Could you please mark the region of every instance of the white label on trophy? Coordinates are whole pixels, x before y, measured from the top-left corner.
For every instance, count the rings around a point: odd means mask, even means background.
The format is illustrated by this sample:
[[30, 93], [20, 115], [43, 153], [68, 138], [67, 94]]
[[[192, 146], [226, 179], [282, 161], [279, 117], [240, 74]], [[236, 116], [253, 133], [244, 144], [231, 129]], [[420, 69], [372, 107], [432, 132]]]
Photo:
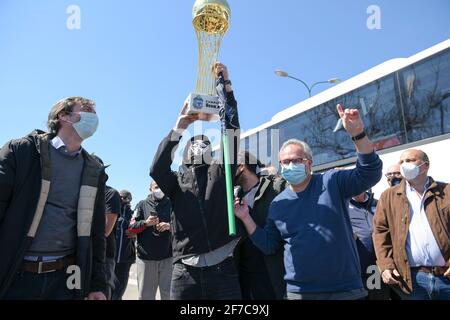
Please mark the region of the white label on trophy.
[[219, 97], [217, 96], [203, 95], [192, 93], [187, 97], [186, 101], [188, 104], [188, 114], [192, 114], [199, 113], [208, 114], [207, 119], [203, 119], [201, 120], [215, 121], [219, 120], [220, 104]]

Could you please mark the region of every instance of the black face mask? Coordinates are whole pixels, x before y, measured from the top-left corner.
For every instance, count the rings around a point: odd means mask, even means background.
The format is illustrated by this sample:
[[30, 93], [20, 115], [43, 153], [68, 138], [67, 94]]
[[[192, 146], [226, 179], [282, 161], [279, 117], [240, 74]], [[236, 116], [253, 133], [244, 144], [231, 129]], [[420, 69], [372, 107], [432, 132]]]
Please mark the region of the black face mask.
[[403, 179], [401, 178], [396, 177], [392, 178], [389, 182], [390, 186], [393, 187], [400, 184]]
[[196, 140], [197, 141], [193, 141], [188, 151], [188, 156], [191, 162], [191, 164], [201, 164], [205, 163], [205, 159], [206, 160], [210, 161], [211, 157], [211, 149], [210, 142], [208, 141]]

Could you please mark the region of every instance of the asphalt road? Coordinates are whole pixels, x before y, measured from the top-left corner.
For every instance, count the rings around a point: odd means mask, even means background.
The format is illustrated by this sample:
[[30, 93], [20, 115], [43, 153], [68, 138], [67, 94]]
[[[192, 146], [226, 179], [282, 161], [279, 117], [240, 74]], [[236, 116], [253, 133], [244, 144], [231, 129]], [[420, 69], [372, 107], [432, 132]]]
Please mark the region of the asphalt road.
[[[136, 264], [133, 264], [131, 268], [130, 269], [130, 273], [129, 278], [128, 285], [123, 297], [123, 300], [138, 300], [138, 292], [137, 277]], [[156, 300], [160, 300], [160, 295], [158, 289], [156, 296]]]

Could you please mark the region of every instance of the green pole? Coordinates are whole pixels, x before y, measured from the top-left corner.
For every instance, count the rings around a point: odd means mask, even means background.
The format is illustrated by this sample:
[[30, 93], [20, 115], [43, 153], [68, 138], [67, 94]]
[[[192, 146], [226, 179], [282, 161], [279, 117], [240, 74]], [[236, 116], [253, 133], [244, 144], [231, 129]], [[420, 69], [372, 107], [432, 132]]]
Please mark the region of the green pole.
[[236, 228], [234, 210], [234, 196], [232, 180], [231, 169], [228, 137], [227, 130], [223, 130], [223, 138], [224, 160], [225, 169], [226, 187], [227, 205], [228, 213], [228, 217], [229, 235], [231, 236], [236, 235]]

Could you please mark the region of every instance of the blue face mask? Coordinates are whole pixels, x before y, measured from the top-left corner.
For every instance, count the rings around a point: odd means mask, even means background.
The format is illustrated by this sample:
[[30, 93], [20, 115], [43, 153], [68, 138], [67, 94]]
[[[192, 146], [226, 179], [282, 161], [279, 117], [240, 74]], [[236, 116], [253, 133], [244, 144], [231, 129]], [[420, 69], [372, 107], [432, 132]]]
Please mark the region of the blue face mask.
[[80, 113], [80, 121], [75, 123], [73, 123], [73, 127], [78, 134], [82, 140], [84, 140], [90, 137], [94, 134], [97, 129], [98, 125], [99, 122], [98, 117], [95, 113], [81, 112]]
[[298, 185], [305, 181], [307, 177], [306, 170], [306, 168], [304, 164], [299, 164], [295, 165], [291, 162], [288, 166], [282, 166], [281, 170], [281, 174], [284, 179], [289, 183], [292, 185]]

